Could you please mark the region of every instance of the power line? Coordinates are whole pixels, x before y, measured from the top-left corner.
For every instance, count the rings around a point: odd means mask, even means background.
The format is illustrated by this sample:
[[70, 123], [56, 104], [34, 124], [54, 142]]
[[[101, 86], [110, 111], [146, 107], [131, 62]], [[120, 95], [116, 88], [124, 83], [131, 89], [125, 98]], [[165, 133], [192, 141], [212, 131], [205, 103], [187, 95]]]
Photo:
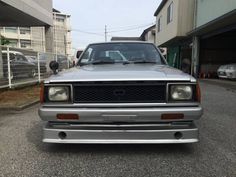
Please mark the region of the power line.
[[[72, 29], [72, 31], [81, 33], [93, 35], [100, 36], [104, 37], [105, 35], [106, 34], [92, 32], [85, 31], [77, 29]], [[107, 34], [108, 37], [112, 37], [112, 36]]]
[[134, 28], [129, 28], [120, 30], [108, 31], [108, 33], [112, 33], [121, 32], [134, 30], [143, 28], [154, 24], [154, 23], [150, 24], [141, 26], [138, 26]]
[[104, 36], [104, 34], [92, 32], [85, 31], [77, 29], [72, 29], [72, 31], [77, 32], [88, 34], [100, 36]]
[[[154, 23], [150, 23], [148, 24], [136, 26], [130, 26], [130, 28], [122, 29], [121, 30], [121, 26], [119, 30], [115, 30], [111, 31], [113, 30], [109, 31], [108, 32], [107, 27], [105, 24], [105, 29], [104, 34], [100, 33], [93, 32], [81, 30], [79, 29], [72, 29], [72, 31], [86, 34], [99, 36], [104, 37], [105, 37], [105, 41], [107, 41], [107, 37], [113, 37], [113, 35], [109, 35], [109, 33], [117, 33], [126, 31], [130, 31], [139, 29], [150, 26], [150, 25], [154, 25]], [[116, 29], [114, 28], [110, 28], [112, 29]], [[119, 29], [119, 28], [116, 28], [117, 29]]]
[[[132, 24], [134, 25], [124, 26], [110, 28], [108, 29], [112, 30], [117, 30], [129, 28], [133, 28], [141, 26], [148, 26], [153, 24], [153, 22], [148, 22], [150, 23], [138, 24], [140, 25], [134, 24], [136, 25]], [[89, 29], [81, 29], [84, 31], [97, 31], [101, 32], [104, 31], [104, 27], [103, 29], [101, 28], [91, 28]]]
[[151, 22], [149, 23], [148, 23], [137, 25], [124, 26], [122, 27], [110, 28], [110, 30], [118, 30], [130, 28], [135, 28], [141, 26], [147, 26], [152, 25], [155, 23]]

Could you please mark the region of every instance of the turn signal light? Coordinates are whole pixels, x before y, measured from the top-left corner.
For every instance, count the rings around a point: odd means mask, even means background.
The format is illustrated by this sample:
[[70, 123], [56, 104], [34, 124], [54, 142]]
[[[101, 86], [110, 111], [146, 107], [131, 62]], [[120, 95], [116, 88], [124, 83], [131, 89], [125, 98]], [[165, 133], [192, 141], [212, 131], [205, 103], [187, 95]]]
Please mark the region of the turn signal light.
[[80, 117], [76, 114], [57, 114], [57, 119], [62, 120], [78, 120], [79, 118]]
[[40, 103], [42, 104], [44, 101], [44, 86], [43, 81], [40, 86]]
[[196, 90], [197, 94], [196, 92], [197, 100], [200, 104], [201, 100], [201, 92], [199, 83], [197, 83], [197, 92]]
[[164, 120], [173, 120], [184, 119], [184, 114], [162, 114], [161, 119]]

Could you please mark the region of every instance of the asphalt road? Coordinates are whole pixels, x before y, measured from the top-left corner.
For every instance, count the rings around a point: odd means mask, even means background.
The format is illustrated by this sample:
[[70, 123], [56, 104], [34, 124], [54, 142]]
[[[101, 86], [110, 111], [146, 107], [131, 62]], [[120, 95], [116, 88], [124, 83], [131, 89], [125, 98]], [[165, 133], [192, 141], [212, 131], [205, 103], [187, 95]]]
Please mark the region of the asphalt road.
[[196, 144], [184, 145], [57, 145], [43, 144], [41, 141], [41, 122], [37, 115], [37, 106], [28, 109], [21, 112], [3, 113], [0, 114], [0, 176], [7, 177], [23, 177], [27, 176], [31, 177], [44, 176], [66, 176], [70, 177], [75, 176], [87, 177], [98, 176], [110, 176], [114, 177], [119, 176], [131, 176], [140, 177], [147, 176], [200, 177], [209, 177], [213, 176], [220, 177], [236, 177], [236, 90], [228, 89], [221, 86], [211, 85], [204, 82], [201, 85], [202, 89], [203, 101], [202, 101], [205, 112], [201, 120], [197, 123], [200, 129], [200, 142]]

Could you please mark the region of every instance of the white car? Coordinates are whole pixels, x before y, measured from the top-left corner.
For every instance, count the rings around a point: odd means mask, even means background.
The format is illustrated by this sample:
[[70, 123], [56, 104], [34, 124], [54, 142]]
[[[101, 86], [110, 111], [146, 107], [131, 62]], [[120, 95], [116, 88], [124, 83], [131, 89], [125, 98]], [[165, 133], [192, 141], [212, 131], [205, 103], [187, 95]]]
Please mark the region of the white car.
[[236, 63], [233, 64], [223, 65], [219, 67], [219, 70], [218, 68], [217, 72], [219, 78], [232, 79], [236, 79]]

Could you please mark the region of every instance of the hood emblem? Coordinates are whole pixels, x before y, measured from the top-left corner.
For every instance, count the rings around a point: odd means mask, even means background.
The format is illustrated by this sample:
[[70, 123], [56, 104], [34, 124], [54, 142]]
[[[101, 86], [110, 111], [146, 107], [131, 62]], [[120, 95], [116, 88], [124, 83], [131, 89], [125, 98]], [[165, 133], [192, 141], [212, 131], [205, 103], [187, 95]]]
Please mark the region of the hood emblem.
[[116, 89], [113, 91], [113, 95], [116, 96], [124, 96], [126, 93], [127, 92], [123, 89]]

